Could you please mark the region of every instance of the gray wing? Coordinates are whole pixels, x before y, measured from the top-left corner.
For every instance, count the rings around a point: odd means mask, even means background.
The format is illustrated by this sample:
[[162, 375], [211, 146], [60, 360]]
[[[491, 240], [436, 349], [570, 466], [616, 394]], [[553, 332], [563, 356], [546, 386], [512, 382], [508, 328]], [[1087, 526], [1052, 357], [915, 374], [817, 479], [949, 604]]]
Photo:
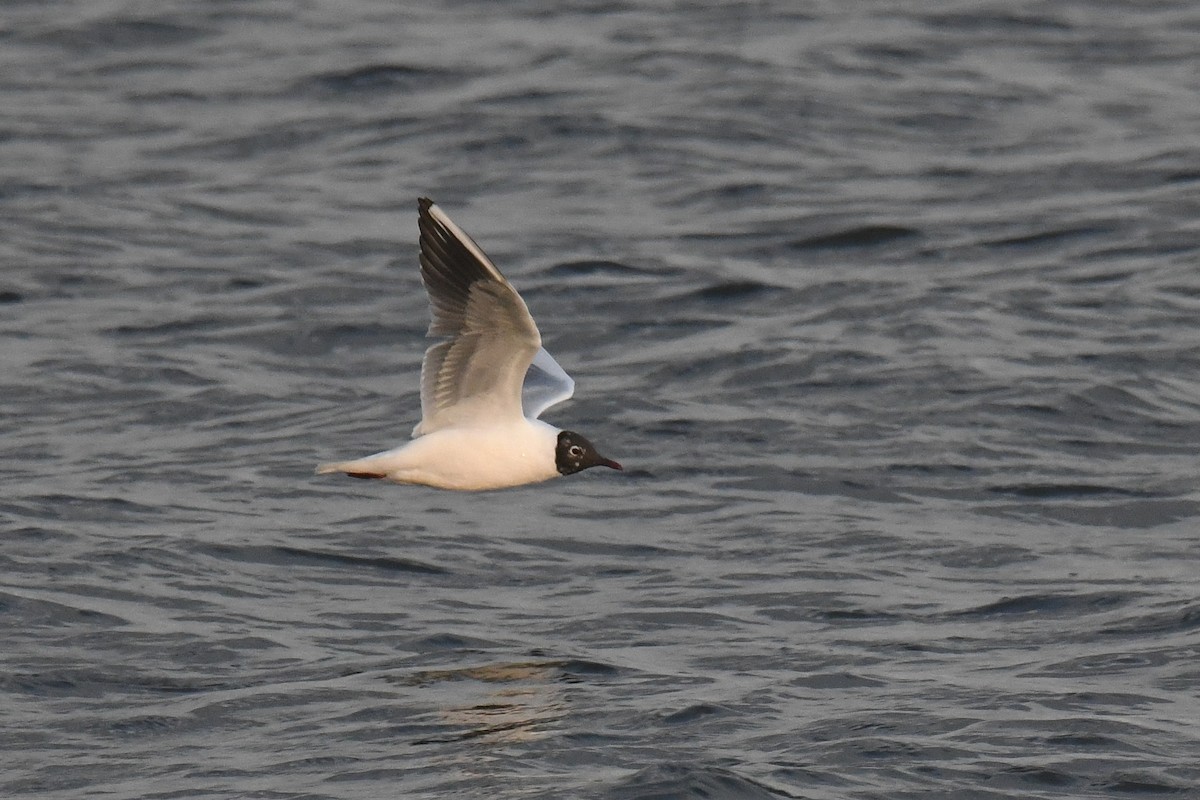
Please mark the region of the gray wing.
[[539, 348], [526, 374], [522, 391], [523, 408], [525, 416], [530, 419], [536, 419], [548, 408], [570, 398], [574, 394], [575, 382], [544, 348]]
[[522, 386], [542, 340], [523, 300], [476, 243], [427, 198], [419, 198], [419, 211], [421, 276], [429, 296], [432, 318], [427, 335], [449, 338], [427, 349], [422, 366], [421, 389], [422, 419], [413, 432], [414, 437], [457, 425], [489, 424], [522, 417]]

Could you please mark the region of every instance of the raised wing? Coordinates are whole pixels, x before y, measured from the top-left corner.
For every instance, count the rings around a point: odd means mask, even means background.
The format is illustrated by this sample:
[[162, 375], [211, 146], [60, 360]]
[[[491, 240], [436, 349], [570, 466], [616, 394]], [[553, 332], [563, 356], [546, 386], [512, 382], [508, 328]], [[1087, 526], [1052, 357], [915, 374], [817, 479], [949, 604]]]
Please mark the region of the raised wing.
[[525, 416], [530, 419], [536, 419], [548, 408], [570, 398], [574, 394], [575, 382], [544, 348], [539, 348], [525, 376], [522, 392], [522, 401]]
[[446, 427], [485, 425], [508, 419], [519, 419], [522, 414], [522, 385], [541, 343], [540, 334], [523, 300], [477, 244], [428, 198], [419, 199], [420, 254], [421, 275], [429, 296], [432, 318], [427, 335], [450, 337], [426, 350], [421, 377], [422, 419], [412, 433], [417, 437]]

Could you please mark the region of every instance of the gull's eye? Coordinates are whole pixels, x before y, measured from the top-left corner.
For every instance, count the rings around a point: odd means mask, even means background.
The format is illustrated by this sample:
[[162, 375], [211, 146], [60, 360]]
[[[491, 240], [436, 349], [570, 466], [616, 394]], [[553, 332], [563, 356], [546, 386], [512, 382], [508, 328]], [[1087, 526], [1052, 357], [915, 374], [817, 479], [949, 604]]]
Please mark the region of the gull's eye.
[[578, 445], [571, 445], [568, 449], [567, 454], [573, 459], [578, 459], [582, 457], [584, 453], [583, 448]]

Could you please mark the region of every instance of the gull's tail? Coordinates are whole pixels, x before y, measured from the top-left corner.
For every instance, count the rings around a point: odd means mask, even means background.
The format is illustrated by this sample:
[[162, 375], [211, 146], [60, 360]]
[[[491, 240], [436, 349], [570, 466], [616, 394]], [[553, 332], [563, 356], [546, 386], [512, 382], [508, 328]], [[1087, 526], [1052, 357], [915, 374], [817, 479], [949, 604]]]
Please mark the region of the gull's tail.
[[368, 470], [363, 463], [366, 459], [362, 459], [357, 461], [324, 463], [317, 466], [314, 474], [328, 474], [341, 472], [351, 477], [365, 479], [382, 479], [387, 477], [386, 473], [382, 473]]

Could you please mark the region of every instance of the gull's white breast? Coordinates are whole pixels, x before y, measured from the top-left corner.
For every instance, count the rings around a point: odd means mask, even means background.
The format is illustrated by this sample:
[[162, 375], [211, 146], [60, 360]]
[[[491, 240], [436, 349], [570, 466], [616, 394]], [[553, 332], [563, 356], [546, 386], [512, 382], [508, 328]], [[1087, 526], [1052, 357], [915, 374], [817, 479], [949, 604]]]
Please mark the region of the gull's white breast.
[[555, 458], [558, 430], [542, 421], [521, 418], [510, 423], [482, 427], [457, 427], [441, 429], [420, 437], [400, 447], [360, 459], [329, 466], [339, 471], [383, 474], [386, 479], [399, 483], [427, 485], [445, 489], [466, 490], [496, 489], [543, 481], [559, 476]]

